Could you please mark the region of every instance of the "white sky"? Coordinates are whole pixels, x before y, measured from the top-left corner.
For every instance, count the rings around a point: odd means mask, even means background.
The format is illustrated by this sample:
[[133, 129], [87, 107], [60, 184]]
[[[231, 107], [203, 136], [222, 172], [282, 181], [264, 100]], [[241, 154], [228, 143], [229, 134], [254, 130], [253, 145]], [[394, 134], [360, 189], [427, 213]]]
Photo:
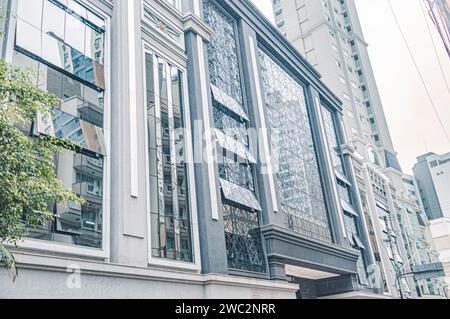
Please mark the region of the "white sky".
[[[445, 136], [432, 107], [389, 8], [388, 0], [355, 0], [358, 10], [365, 38], [369, 45], [369, 52], [388, 123], [398, 157], [405, 173], [411, 173], [416, 157], [427, 152], [444, 153], [450, 152], [450, 145]], [[450, 93], [447, 89], [432, 44], [421, 8], [421, 0], [390, 0], [393, 6], [405, 35], [446, 129], [450, 136]], [[430, 26], [447, 81], [450, 85], [450, 59], [433, 24], [427, 14], [427, 19]], [[252, 0], [272, 21], [273, 19], [271, 0]]]

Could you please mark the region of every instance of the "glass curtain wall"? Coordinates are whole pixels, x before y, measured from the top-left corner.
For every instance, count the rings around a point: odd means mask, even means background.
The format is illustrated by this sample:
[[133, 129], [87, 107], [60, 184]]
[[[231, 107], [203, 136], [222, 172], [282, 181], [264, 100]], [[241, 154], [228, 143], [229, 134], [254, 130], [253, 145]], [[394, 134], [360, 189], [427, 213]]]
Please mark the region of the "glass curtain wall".
[[249, 126], [249, 120], [243, 96], [236, 29], [236, 21], [223, 10], [215, 1], [205, 0], [203, 4], [204, 20], [214, 31], [207, 45], [211, 93], [213, 102], [212, 108], [216, 135], [218, 143], [217, 157], [222, 195], [222, 208], [224, 221], [228, 267], [237, 270], [262, 273], [267, 272], [260, 231], [260, 214], [261, 208], [255, 194], [255, 158], [250, 151], [250, 142], [247, 130]]
[[326, 106], [322, 105], [321, 107], [327, 140], [336, 177], [338, 191], [344, 214], [344, 222], [349, 242], [354, 249], [358, 250], [359, 256], [357, 263], [358, 277], [359, 284], [366, 287], [368, 284], [366, 269], [365, 252], [364, 254], [366, 248], [362, 242], [360, 236], [360, 231], [358, 225], [359, 216], [354, 207], [354, 206], [351, 194], [351, 187], [347, 180], [343, 159], [340, 150], [340, 146], [334, 115]]
[[260, 47], [259, 54], [266, 105], [269, 132], [271, 139], [271, 153], [275, 167], [276, 177], [280, 193], [282, 209], [286, 227], [304, 235], [332, 243], [332, 238], [318, 165], [317, 157], [310, 124], [303, 86]]
[[82, 205], [71, 203], [50, 203], [49, 208], [55, 215], [54, 221], [48, 221], [36, 228], [29, 231], [31, 238], [54, 241], [67, 244], [97, 248], [102, 248], [103, 216], [103, 184], [106, 150], [103, 130], [105, 83], [104, 63], [105, 53], [105, 21], [76, 1], [36, 0], [30, 1], [18, 0], [17, 20], [13, 64], [32, 69], [34, 83], [41, 89], [55, 94], [59, 99], [59, 104], [55, 105], [51, 113], [37, 118], [35, 125], [36, 133], [61, 138], [68, 138], [83, 146], [79, 152], [67, 151], [62, 154], [55, 154], [55, 169], [64, 186], [78, 194], [87, 201]]
[[188, 170], [186, 161], [183, 89], [183, 73], [176, 67], [168, 63], [163, 59], [152, 53], [145, 53], [146, 69], [148, 143], [150, 194], [150, 221], [151, 227], [150, 232], [152, 256], [156, 257], [189, 262], [193, 262], [190, 209], [189, 205]]

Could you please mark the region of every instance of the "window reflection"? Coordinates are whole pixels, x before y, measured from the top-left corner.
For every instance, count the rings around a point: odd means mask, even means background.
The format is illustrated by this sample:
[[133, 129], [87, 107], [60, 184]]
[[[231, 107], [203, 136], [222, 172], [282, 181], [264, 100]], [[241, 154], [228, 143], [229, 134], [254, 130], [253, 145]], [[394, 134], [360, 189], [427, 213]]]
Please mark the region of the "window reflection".
[[260, 237], [259, 220], [259, 212], [261, 208], [255, 195], [255, 161], [249, 150], [250, 144], [248, 133], [249, 122], [243, 96], [235, 28], [236, 21], [212, 1], [203, 1], [204, 19], [213, 32], [207, 47], [212, 101], [212, 109], [219, 149], [218, 160], [220, 182], [222, 190], [222, 208], [224, 216], [226, 245], [229, 268], [264, 273], [266, 268]]
[[325, 128], [325, 132], [330, 149], [330, 153], [332, 161], [334, 168], [342, 174], [344, 174], [344, 169], [343, 162], [342, 158], [340, 154], [340, 146], [339, 144], [335, 126], [332, 112], [324, 106], [321, 107], [322, 111]]
[[[42, 60], [73, 75], [81, 80], [89, 83], [103, 90], [105, 85], [103, 65], [104, 61], [104, 30], [95, 26], [78, 14], [74, 15], [73, 11], [61, 3], [57, 6], [48, 0], [44, 1], [39, 16], [39, 25], [36, 21], [28, 19], [28, 10], [22, 7], [30, 1], [20, 0], [16, 31], [16, 46], [25, 53]], [[72, 8], [82, 7], [73, 1]], [[36, 11], [32, 15], [37, 16]], [[85, 13], [86, 17], [86, 9], [83, 9]]]
[[61, 40], [64, 39], [65, 31], [65, 24], [66, 15], [64, 11], [59, 8], [54, 4], [48, 1], [44, 1], [43, 17], [42, 28], [43, 33], [51, 35]]
[[148, 128], [150, 181], [151, 238], [152, 256], [157, 257], [185, 261], [193, 261], [191, 233], [191, 226], [187, 169], [185, 150], [183, 95], [182, 72], [177, 68], [170, 65], [163, 59], [147, 52], [146, 57], [147, 115]]
[[304, 88], [264, 51], [259, 49], [259, 58], [262, 69], [262, 75], [268, 118], [268, 125], [270, 130], [272, 143], [272, 151], [274, 162], [278, 165], [277, 176], [285, 222], [287, 227], [293, 230], [312, 237], [327, 241], [332, 240], [319, 170], [305, 99]]
[[55, 214], [54, 220], [46, 222], [35, 229], [29, 230], [31, 238], [50, 240], [67, 244], [98, 248], [102, 248], [102, 221], [104, 158], [106, 151], [103, 132], [104, 91], [105, 85], [103, 65], [104, 57], [104, 21], [75, 1], [37, 0], [18, 0], [18, 5], [15, 47], [13, 61], [14, 65], [32, 67], [36, 72], [32, 74], [37, 87], [54, 94], [60, 99], [49, 114], [38, 114], [34, 127], [35, 132], [59, 138], [68, 138], [81, 146], [77, 152], [67, 150], [59, 154], [55, 154], [55, 170], [64, 187], [70, 189], [85, 199], [85, 203], [81, 205], [72, 202], [66, 203], [50, 203], [49, 210]]
[[32, 25], [36, 28], [40, 30], [42, 23], [42, 16], [43, 4], [43, 0], [22, 0], [18, 2], [18, 6], [17, 13], [18, 17]]
[[103, 189], [103, 158], [99, 157], [95, 158], [69, 151], [55, 155], [55, 164], [57, 176], [62, 182], [63, 186], [71, 190], [84, 198], [86, 202], [82, 205], [71, 202], [67, 203], [57, 203], [49, 204], [49, 210], [55, 214], [54, 220], [46, 222], [36, 229], [30, 229], [29, 232], [31, 238], [46, 240], [50, 240], [67, 244], [97, 248], [102, 248], [102, 221], [103, 215], [102, 211]]

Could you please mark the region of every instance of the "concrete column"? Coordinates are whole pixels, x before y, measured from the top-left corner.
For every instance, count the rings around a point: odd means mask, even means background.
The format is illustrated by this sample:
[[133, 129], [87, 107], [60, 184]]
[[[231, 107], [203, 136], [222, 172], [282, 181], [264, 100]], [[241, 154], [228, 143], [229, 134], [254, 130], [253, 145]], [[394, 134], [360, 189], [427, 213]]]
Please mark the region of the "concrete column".
[[127, 1], [115, 0], [114, 5], [114, 11], [111, 23], [111, 88], [109, 88], [111, 95], [111, 149], [108, 154], [111, 158], [111, 195], [111, 225], [111, 262], [144, 267], [148, 266], [148, 246], [146, 206], [146, 186], [145, 143], [143, 75], [144, 69], [142, 56], [140, 27], [141, 7], [133, 1]]
[[199, 232], [201, 247], [202, 273], [228, 273], [228, 268], [221, 203], [220, 187], [218, 181], [218, 166], [214, 160], [213, 147], [215, 142], [210, 134], [214, 124], [211, 107], [212, 103], [209, 85], [209, 78], [207, 54], [205, 40], [193, 30], [189, 30], [185, 35], [185, 44], [188, 57], [188, 66], [189, 100], [191, 115], [194, 161], [194, 172], [197, 197]]

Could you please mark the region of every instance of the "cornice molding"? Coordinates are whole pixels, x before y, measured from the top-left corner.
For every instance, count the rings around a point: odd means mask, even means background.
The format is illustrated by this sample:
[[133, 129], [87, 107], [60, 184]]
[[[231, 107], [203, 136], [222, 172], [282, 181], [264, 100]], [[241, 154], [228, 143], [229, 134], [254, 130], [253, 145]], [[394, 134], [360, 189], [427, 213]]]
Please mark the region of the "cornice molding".
[[211, 28], [209, 26], [205, 25], [207, 24], [194, 13], [191, 11], [189, 11], [184, 15], [183, 20], [183, 26], [184, 32], [192, 31], [194, 33], [204, 39], [202, 40], [208, 41], [211, 36], [213, 32]]

